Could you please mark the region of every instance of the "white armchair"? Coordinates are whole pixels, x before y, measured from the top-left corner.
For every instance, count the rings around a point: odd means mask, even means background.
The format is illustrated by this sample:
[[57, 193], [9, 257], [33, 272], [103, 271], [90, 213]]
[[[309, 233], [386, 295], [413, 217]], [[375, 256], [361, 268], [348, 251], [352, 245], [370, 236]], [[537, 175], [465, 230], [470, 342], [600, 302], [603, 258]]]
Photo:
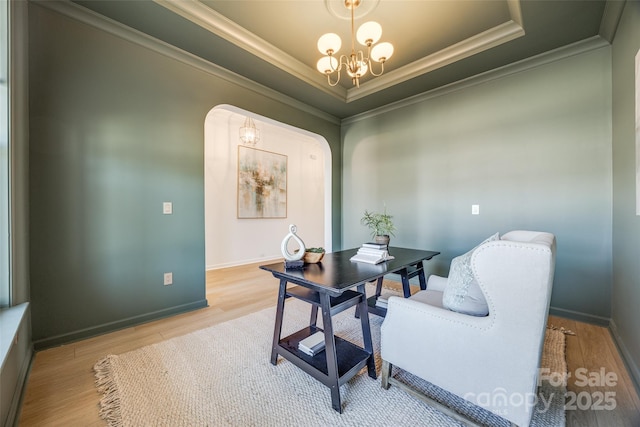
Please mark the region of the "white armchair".
[[[500, 240], [485, 243], [477, 247], [471, 256], [471, 267], [474, 277], [487, 301], [490, 313], [482, 318], [448, 310], [442, 306], [443, 294], [448, 278], [430, 276], [426, 289], [409, 298], [389, 297], [387, 314], [381, 328], [382, 385], [386, 389], [392, 384], [400, 385], [390, 374], [394, 365], [492, 412], [519, 426], [529, 426], [532, 415], [551, 293], [555, 264], [555, 238], [553, 234], [529, 231], [512, 231], [502, 236]], [[508, 399], [495, 398], [498, 394]], [[520, 405], [520, 398], [527, 400]]]

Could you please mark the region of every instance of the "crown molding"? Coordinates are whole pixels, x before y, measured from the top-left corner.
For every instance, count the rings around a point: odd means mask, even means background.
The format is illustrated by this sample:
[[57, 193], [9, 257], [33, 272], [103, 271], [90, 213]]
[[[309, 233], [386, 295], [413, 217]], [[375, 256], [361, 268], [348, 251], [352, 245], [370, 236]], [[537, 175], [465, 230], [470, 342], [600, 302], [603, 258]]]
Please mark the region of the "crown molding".
[[614, 39], [624, 8], [626, 0], [607, 0], [606, 3], [599, 31], [599, 35], [610, 43], [612, 43]]
[[511, 20], [518, 24], [520, 27], [524, 27], [522, 15], [521, 8], [520, 0], [507, 0], [507, 5], [509, 9]]
[[209, 74], [264, 96], [315, 116], [333, 124], [340, 124], [340, 119], [334, 116], [258, 83], [174, 46], [85, 8], [68, 0], [59, 1], [37, 0], [28, 0], [32, 3], [58, 13], [75, 20], [170, 58]]
[[471, 37], [412, 63], [364, 83], [359, 88], [351, 88], [347, 90], [346, 102], [351, 102], [362, 98], [371, 94], [443, 67], [452, 63], [518, 38], [525, 35], [521, 10], [520, 0], [506, 0], [511, 20]]
[[453, 45], [398, 69], [394, 70], [360, 85], [360, 88], [350, 88], [347, 92], [347, 102], [351, 102], [419, 76], [494, 47], [523, 36], [526, 32], [518, 23], [512, 20], [492, 28]]
[[347, 90], [340, 86], [331, 87], [326, 84], [326, 79], [317, 72], [295, 58], [239, 25], [197, 0], [180, 1], [162, 0], [152, 0], [156, 3], [226, 40], [259, 58], [277, 67], [319, 90], [336, 98], [345, 101]]
[[425, 92], [404, 99], [366, 112], [342, 119], [341, 124], [346, 125], [370, 118], [432, 99], [475, 86], [522, 72], [587, 52], [610, 46], [606, 40], [598, 35], [593, 37], [529, 58], [492, 70]]
[[523, 36], [525, 32], [522, 23], [520, 0], [506, 0], [511, 20], [469, 38], [426, 57], [363, 83], [358, 87], [346, 89], [339, 85], [331, 88], [317, 71], [306, 65], [197, 0], [174, 1], [168, 0], [153, 0], [158, 4], [262, 59], [321, 91], [347, 103], [361, 99], [372, 94], [491, 48]]

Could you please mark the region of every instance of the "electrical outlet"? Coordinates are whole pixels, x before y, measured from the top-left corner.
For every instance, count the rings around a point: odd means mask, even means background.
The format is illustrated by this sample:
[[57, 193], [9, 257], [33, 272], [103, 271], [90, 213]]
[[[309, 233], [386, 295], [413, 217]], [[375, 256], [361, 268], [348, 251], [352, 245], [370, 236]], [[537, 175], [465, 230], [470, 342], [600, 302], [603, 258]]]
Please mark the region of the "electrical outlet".
[[479, 205], [472, 205], [472, 215], [479, 215], [480, 211]]
[[172, 285], [173, 281], [172, 272], [166, 272], [168, 273], [164, 273], [164, 284], [165, 286]]
[[163, 214], [168, 215], [172, 214], [172, 202], [163, 202]]

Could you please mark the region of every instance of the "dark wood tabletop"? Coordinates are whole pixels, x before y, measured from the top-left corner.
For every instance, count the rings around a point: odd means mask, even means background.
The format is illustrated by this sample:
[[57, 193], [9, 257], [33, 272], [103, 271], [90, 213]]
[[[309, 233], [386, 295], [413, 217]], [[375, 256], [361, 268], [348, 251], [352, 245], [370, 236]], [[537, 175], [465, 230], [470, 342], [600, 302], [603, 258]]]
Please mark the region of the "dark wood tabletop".
[[374, 265], [361, 262], [353, 262], [349, 259], [356, 254], [358, 248], [329, 253], [325, 254], [321, 262], [314, 264], [305, 264], [302, 269], [286, 269], [283, 262], [260, 266], [261, 269], [271, 272], [275, 277], [313, 289], [335, 295], [339, 295], [346, 290], [364, 282], [369, 282], [390, 273], [394, 273], [424, 260], [429, 260], [441, 252], [392, 247], [389, 247], [389, 254], [396, 258]]

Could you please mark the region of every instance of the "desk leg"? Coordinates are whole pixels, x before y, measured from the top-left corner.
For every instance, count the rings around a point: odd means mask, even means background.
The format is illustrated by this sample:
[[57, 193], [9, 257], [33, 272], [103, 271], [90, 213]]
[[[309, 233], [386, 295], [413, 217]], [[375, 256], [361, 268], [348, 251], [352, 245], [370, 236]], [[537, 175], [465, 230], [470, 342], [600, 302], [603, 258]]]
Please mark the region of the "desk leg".
[[276, 317], [274, 329], [274, 333], [272, 345], [271, 362], [273, 365], [277, 365], [278, 348], [281, 334], [284, 308], [286, 291], [287, 280], [281, 278], [280, 283], [277, 305], [276, 312]]
[[317, 318], [318, 306], [314, 304], [311, 305], [310, 325], [311, 326], [316, 326], [317, 322]]
[[406, 268], [405, 268], [400, 271], [400, 273], [402, 282], [404, 298], [409, 298], [411, 295], [410, 285], [408, 277], [408, 272]]
[[381, 296], [384, 276], [377, 278], [376, 291], [375, 296], [377, 297]]
[[339, 376], [335, 343], [335, 339], [333, 330], [331, 314], [330, 297], [328, 293], [320, 293], [320, 299], [321, 303], [323, 324], [325, 339], [325, 349], [327, 365], [327, 372], [330, 383], [328, 386], [330, 388], [332, 405], [333, 409], [342, 414], [342, 410], [339, 385]]
[[368, 374], [371, 378], [376, 379], [376, 373], [375, 362], [373, 354], [373, 348], [370, 327], [368, 312], [367, 301], [365, 290], [365, 285], [362, 284], [357, 286], [358, 292], [362, 293], [361, 301], [358, 305], [362, 314], [361, 318], [361, 322], [364, 346], [365, 350], [369, 353], [369, 357], [367, 363]]
[[419, 276], [418, 274], [420, 286], [421, 291], [422, 290], [426, 290], [427, 288], [423, 264], [423, 261], [420, 261], [420, 262], [416, 264], [416, 266], [419, 270]]
[[[377, 281], [376, 286], [375, 296], [377, 299], [380, 295], [381, 296], [384, 277], [383, 275], [376, 280]], [[360, 314], [361, 310], [360, 305], [356, 306], [355, 314], [355, 318], [360, 318]], [[365, 296], [365, 303], [367, 298], [366, 296], [366, 292], [364, 290], [360, 291], [358, 292], [362, 292]], [[367, 304], [365, 304], [365, 306], [367, 310], [367, 313], [369, 308]]]

